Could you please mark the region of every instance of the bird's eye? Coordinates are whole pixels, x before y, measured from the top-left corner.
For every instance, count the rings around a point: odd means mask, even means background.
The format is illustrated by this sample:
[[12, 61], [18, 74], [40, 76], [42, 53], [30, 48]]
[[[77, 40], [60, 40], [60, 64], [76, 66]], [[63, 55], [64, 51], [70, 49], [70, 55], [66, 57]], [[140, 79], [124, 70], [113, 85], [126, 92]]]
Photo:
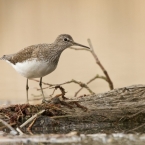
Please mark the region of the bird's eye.
[[64, 41], [68, 41], [68, 39], [66, 38], [64, 38]]

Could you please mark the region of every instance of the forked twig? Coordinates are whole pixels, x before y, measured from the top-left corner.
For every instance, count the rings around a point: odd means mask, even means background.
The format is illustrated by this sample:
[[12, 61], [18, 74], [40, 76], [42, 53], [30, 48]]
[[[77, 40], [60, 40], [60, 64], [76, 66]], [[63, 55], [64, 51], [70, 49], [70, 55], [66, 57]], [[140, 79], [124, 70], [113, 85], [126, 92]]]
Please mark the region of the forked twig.
[[31, 131], [31, 129], [37, 118], [38, 117], [34, 118], [30, 125], [28, 126], [27, 131]]
[[[96, 75], [96, 76], [86, 83], [87, 84], [91, 83], [93, 81], [98, 78], [102, 79], [108, 82], [109, 84], [109, 86], [111, 90], [114, 89], [113, 84], [107, 72], [99, 60], [94, 50], [90, 39], [88, 39], [89, 47], [90, 45], [90, 50], [88, 49], [82, 48], [78, 48], [70, 47], [71, 49], [78, 50], [83, 50], [91, 52], [91, 53], [93, 56], [96, 62], [99, 66], [105, 75], [105, 77], [103, 76]], [[77, 95], [83, 88], [80, 88], [75, 94], [76, 97]]]
[[[59, 85], [57, 86], [59, 86], [71, 83], [75, 83], [79, 85], [83, 88], [85, 88], [92, 94], [96, 94], [87, 86], [88, 85], [80, 81], [77, 81], [73, 79], [70, 81], [69, 81], [59, 84], [52, 84], [55, 86]], [[53, 87], [51, 88], [56, 88], [54, 87]]]
[[[88, 39], [88, 44], [89, 42], [90, 49], [80, 48], [70, 47], [71, 49], [78, 50], [85, 50], [91, 52], [91, 53], [93, 56], [96, 62], [99, 66], [103, 72], [105, 76], [96, 75], [96, 76], [89, 80], [86, 84], [79, 81], [77, 81], [73, 79], [71, 81], [63, 82], [65, 83], [56, 84], [52, 84], [41, 82], [45, 85], [47, 85], [50, 87], [45, 87], [44, 89], [48, 88], [52, 87], [50, 88], [55, 88], [55, 86], [59, 86], [71, 83], [75, 83], [80, 85], [81, 87], [75, 94], [76, 97], [80, 91], [84, 88], [85, 88], [92, 94], [94, 94], [94, 92], [89, 88], [87, 84], [88, 84], [95, 80], [96, 79], [102, 79], [108, 82], [109, 86], [112, 91], [113, 87], [114, 89], [113, 84], [106, 70], [101, 63], [98, 58], [94, 50], [90, 39]], [[34, 81], [39, 82], [38, 80], [33, 79]]]
[[[77, 81], [73, 79], [72, 80], [64, 82], [65, 83], [55, 84], [50, 84], [42, 82], [44, 85], [49, 85], [50, 87], [48, 88], [55, 88], [56, 86], [60, 86], [71, 83], [75, 83], [79, 85], [83, 88], [85, 88], [92, 94], [96, 94], [87, 86], [88, 85], [80, 81]], [[38, 80], [33, 79], [34, 81], [39, 82]]]
[[96, 61], [96, 62], [100, 67], [105, 75], [108, 81], [109, 85], [109, 86], [111, 90], [114, 89], [113, 84], [107, 72], [99, 60], [95, 52], [94, 51], [92, 44], [90, 39], [88, 39], [88, 41], [91, 51], [90, 51], [94, 57]]
[[[108, 82], [109, 81], [105, 78], [107, 77], [102, 76], [99, 76], [98, 73], [96, 76], [89, 80], [86, 84], [88, 85], [89, 84], [96, 79], [98, 79], [99, 78], [104, 80]], [[78, 94], [83, 88], [82, 86], [75, 94], [74, 96], [76, 97]]]

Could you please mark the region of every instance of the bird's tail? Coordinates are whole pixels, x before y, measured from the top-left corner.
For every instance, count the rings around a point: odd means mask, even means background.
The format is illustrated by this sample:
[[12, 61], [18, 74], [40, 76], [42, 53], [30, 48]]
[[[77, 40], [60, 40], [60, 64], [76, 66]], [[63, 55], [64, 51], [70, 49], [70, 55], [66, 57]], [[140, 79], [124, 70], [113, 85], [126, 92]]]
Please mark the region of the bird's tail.
[[0, 57], [0, 60], [5, 60], [5, 56], [7, 55], [2, 55], [4, 56]]

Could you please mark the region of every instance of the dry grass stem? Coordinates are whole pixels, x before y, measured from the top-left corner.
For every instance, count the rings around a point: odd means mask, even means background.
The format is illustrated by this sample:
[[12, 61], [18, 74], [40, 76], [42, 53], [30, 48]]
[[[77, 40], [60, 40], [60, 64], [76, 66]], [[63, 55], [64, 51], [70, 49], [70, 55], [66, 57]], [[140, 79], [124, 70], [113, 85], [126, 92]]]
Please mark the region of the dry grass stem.
[[13, 135], [16, 135], [17, 133], [17, 131], [11, 126], [6, 122], [4, 120], [0, 119], [0, 122], [5, 125], [5, 126], [11, 130], [11, 132], [9, 132]]
[[31, 129], [37, 118], [38, 117], [35, 117], [30, 125], [28, 126], [27, 131], [31, 131]]
[[24, 133], [20, 130], [21, 129], [17, 127], [16, 129], [19, 133], [19, 135], [23, 135]]
[[45, 112], [45, 110], [41, 110], [41, 111], [37, 113], [30, 118], [19, 127], [21, 128], [25, 126], [30, 122], [36, 118], [36, 117], [44, 112]]

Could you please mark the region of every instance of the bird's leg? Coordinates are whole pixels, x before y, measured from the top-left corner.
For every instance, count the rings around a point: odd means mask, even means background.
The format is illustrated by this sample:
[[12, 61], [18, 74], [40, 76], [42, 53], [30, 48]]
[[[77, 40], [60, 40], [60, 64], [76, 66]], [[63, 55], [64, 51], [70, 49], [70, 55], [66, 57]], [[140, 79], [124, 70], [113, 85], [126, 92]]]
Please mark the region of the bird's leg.
[[28, 96], [28, 91], [29, 87], [28, 84], [28, 80], [27, 78], [26, 85], [26, 89], [27, 99], [27, 103], [29, 103]]
[[43, 98], [42, 102], [46, 102], [43, 91], [42, 86], [42, 76], [40, 79], [39, 87], [40, 86], [43, 97]]

